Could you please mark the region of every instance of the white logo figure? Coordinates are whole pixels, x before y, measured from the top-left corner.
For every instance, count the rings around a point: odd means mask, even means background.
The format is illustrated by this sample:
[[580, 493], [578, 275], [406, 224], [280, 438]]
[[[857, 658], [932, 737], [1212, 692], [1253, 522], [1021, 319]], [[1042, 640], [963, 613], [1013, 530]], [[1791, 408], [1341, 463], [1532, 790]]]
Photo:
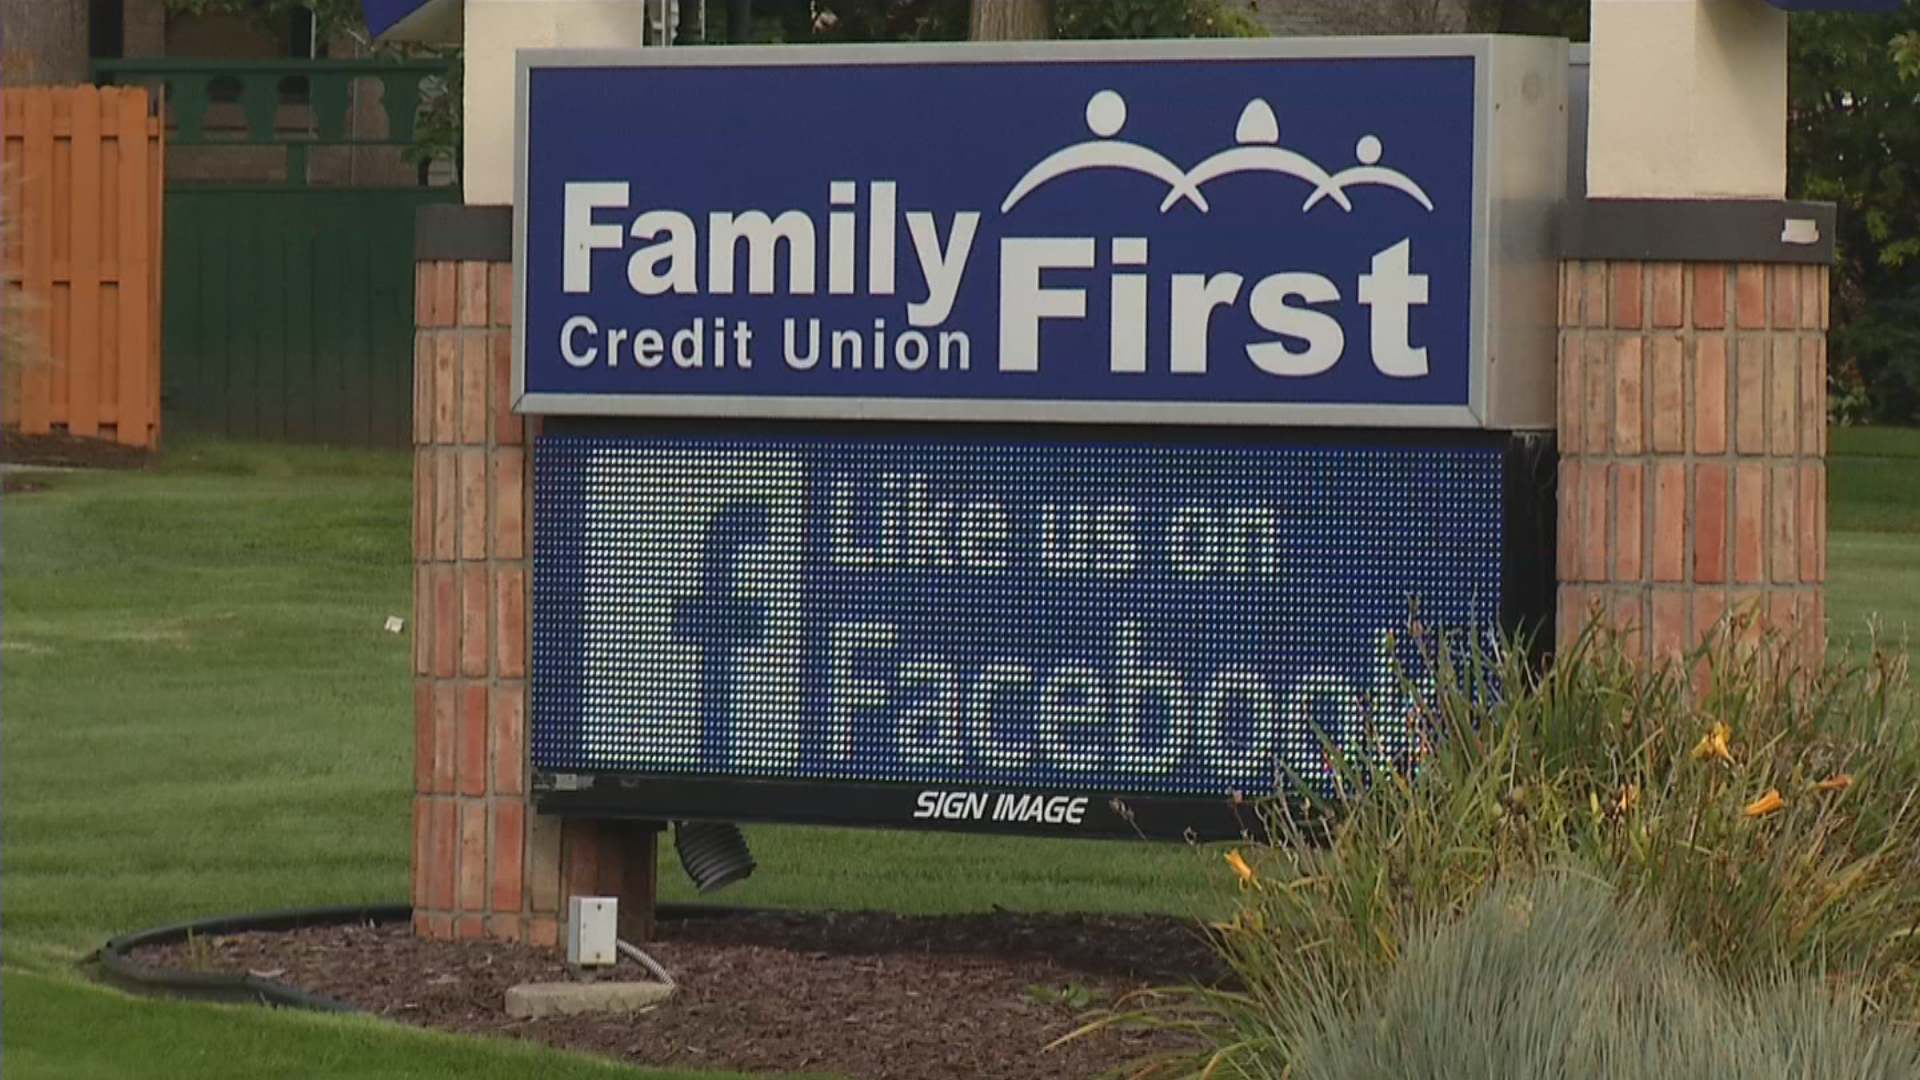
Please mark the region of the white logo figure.
[[1123, 97], [1113, 90], [1102, 90], [1091, 97], [1086, 108], [1086, 122], [1096, 139], [1063, 148], [1032, 167], [1007, 196], [1002, 206], [1002, 213], [1010, 211], [1025, 196], [1051, 180], [1073, 173], [1098, 168], [1119, 168], [1141, 173], [1163, 181], [1172, 189], [1167, 198], [1167, 207], [1182, 197], [1204, 212], [1211, 209], [1195, 185], [1181, 169], [1165, 156], [1147, 147], [1114, 138], [1124, 126], [1128, 109]]
[[1303, 212], [1310, 209], [1323, 198], [1330, 196], [1350, 210], [1351, 206], [1342, 194], [1345, 187], [1359, 185], [1375, 185], [1389, 187], [1409, 195], [1430, 212], [1435, 208], [1421, 187], [1401, 172], [1377, 165], [1384, 149], [1378, 136], [1368, 134], [1360, 139], [1356, 146], [1356, 157], [1361, 164], [1344, 169], [1319, 186], [1302, 207]]
[[[1295, 177], [1314, 184], [1316, 195], [1327, 192], [1344, 208], [1350, 211], [1353, 207], [1325, 170], [1301, 154], [1278, 146], [1281, 131], [1270, 104], [1257, 97], [1246, 106], [1237, 125], [1235, 137], [1238, 146], [1218, 153], [1195, 166], [1187, 175], [1196, 188], [1212, 180], [1240, 172], [1268, 172]], [[1160, 205], [1163, 213], [1171, 209], [1175, 200], [1171, 195]]]
[[1242, 172], [1266, 172], [1303, 179], [1315, 188], [1302, 206], [1303, 213], [1328, 198], [1350, 213], [1354, 207], [1345, 190], [1354, 186], [1385, 186], [1410, 196], [1431, 213], [1435, 206], [1421, 187], [1402, 172], [1380, 165], [1384, 145], [1379, 137], [1368, 133], [1357, 142], [1355, 152], [1358, 163], [1332, 175], [1305, 155], [1279, 146], [1280, 129], [1271, 105], [1256, 97], [1245, 106], [1235, 130], [1236, 146], [1212, 155], [1185, 173], [1163, 154], [1142, 145], [1116, 139], [1127, 119], [1127, 103], [1117, 91], [1101, 90], [1087, 101], [1086, 122], [1096, 138], [1058, 150], [1031, 168], [1012, 189], [1000, 208], [1005, 214], [1029, 194], [1050, 181], [1077, 172], [1099, 168], [1120, 168], [1150, 176], [1167, 183], [1169, 190], [1160, 207], [1163, 214], [1184, 199], [1205, 214], [1211, 209], [1200, 189], [1210, 181]]

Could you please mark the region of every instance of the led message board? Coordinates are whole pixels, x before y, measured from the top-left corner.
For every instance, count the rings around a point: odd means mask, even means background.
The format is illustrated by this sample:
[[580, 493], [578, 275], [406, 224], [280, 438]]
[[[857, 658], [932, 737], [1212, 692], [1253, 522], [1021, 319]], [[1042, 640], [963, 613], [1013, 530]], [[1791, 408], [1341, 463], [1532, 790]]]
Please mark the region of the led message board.
[[[652, 804], [663, 816], [740, 811], [745, 792], [688, 782], [815, 782], [828, 785], [780, 806], [781, 819], [1125, 832], [1108, 799], [1213, 799], [1270, 794], [1285, 771], [1313, 779], [1325, 772], [1323, 734], [1341, 746], [1395, 749], [1424, 662], [1406, 632], [1414, 602], [1422, 623], [1459, 632], [1496, 627], [1501, 605], [1503, 450], [1498, 441], [1448, 446], [1159, 442], [1105, 439], [886, 437], [850, 435], [549, 435], [536, 442], [532, 758], [541, 773], [606, 778], [629, 810]], [[619, 776], [682, 780], [618, 787]]]
[[753, 820], [1093, 835], [1229, 835], [1247, 826], [1234, 800], [1273, 794], [1283, 771], [1325, 780], [1322, 734], [1353, 749], [1363, 727], [1391, 744], [1425, 683], [1405, 627], [1416, 604], [1423, 624], [1460, 637], [1493, 631], [1512, 606], [1512, 430], [1551, 427], [1557, 264], [1552, 229], [1565, 183], [1566, 43], [1502, 38], [520, 52], [514, 383], [517, 410], [547, 417], [534, 444], [530, 753], [542, 812], [665, 820]]
[[1041, 49], [923, 46], [520, 52], [515, 387], [521, 410], [549, 414], [1507, 427], [1551, 422], [1551, 371], [1529, 361], [1554, 352], [1552, 218], [1564, 188], [1566, 43], [1530, 38], [1054, 44]]

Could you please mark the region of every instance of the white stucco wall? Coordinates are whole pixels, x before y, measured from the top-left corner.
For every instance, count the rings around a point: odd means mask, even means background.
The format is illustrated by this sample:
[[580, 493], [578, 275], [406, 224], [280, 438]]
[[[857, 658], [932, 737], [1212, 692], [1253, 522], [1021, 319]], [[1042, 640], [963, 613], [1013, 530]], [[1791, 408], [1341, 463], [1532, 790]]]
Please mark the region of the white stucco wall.
[[[1637, 198], [1727, 197], [1783, 198], [1786, 180], [1787, 16], [1761, 0], [1594, 0], [1586, 186], [1590, 197]], [[646, 6], [637, 0], [465, 0], [465, 199], [469, 205], [508, 205], [513, 200], [513, 50], [524, 47], [639, 47], [646, 39]], [[1349, 19], [1392, 6], [1393, 0], [1339, 0], [1331, 7], [1319, 0], [1263, 0], [1259, 12], [1272, 30], [1285, 35], [1334, 31], [1337, 13]], [[1451, 0], [1426, 0], [1439, 13]]]
[[1761, 0], [1595, 0], [1593, 7], [1587, 189], [1591, 197], [1640, 198], [1737, 197], [1783, 199], [1786, 183], [1787, 15]]
[[644, 6], [636, 0], [465, 0], [464, 201], [469, 205], [510, 205], [513, 199], [515, 49], [523, 48], [570, 47], [620, 48], [641, 46], [645, 21]]

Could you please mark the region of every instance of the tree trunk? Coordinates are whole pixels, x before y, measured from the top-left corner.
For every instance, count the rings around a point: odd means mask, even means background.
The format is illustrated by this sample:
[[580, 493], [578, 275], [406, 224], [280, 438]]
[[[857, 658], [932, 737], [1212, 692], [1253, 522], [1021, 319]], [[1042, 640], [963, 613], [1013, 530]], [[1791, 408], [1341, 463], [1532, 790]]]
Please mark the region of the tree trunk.
[[705, 0], [679, 0], [678, 9], [678, 25], [675, 40], [675, 45], [698, 45], [704, 43], [705, 33]]
[[9, 86], [70, 84], [89, 81], [87, 0], [0, 0], [0, 81]]
[[970, 38], [975, 41], [1017, 41], [1050, 39], [1054, 34], [1054, 0], [971, 0]]

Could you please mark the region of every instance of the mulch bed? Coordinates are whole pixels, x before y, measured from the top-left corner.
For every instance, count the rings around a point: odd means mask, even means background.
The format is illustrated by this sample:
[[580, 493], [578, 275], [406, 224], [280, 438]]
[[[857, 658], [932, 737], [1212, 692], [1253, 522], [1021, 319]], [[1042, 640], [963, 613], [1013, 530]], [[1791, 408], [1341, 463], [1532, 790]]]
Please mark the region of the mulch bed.
[[136, 469], [145, 468], [152, 457], [149, 451], [100, 439], [79, 437], [64, 434], [28, 435], [8, 429], [0, 438], [0, 461], [8, 464], [71, 468]]
[[[1171, 1031], [1108, 1031], [1047, 1051], [1047, 1044], [1082, 1025], [1088, 1013], [1147, 986], [1223, 982], [1228, 974], [1186, 921], [1145, 917], [1036, 916], [999, 912], [974, 916], [924, 918], [877, 914], [759, 914], [665, 922], [647, 950], [681, 985], [672, 1001], [641, 1015], [512, 1020], [504, 1012], [504, 991], [520, 982], [569, 980], [563, 953], [492, 941], [429, 942], [402, 926], [317, 928], [282, 934], [243, 934], [138, 951], [134, 958], [153, 966], [259, 974], [409, 1024], [450, 1031], [518, 1037], [645, 1065], [834, 1074], [862, 1080], [1085, 1079], [1190, 1043]], [[643, 981], [651, 976], [625, 959], [607, 978]]]

